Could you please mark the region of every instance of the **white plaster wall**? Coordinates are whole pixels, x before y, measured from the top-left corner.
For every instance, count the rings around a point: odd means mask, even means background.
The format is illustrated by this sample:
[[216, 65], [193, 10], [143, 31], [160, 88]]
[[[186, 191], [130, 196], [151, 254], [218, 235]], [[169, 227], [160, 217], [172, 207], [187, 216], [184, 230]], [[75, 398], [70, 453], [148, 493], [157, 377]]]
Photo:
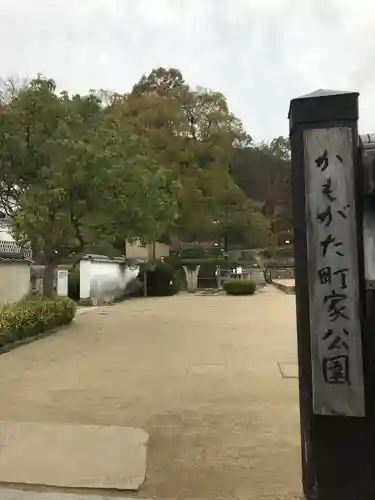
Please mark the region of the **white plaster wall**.
[[7, 302], [17, 302], [30, 292], [31, 285], [30, 274], [30, 266], [26, 263], [0, 263], [0, 303]]
[[139, 272], [139, 268], [134, 269], [112, 262], [102, 262], [88, 261], [83, 260], [80, 264], [80, 298], [99, 298], [107, 296], [117, 298], [123, 294], [128, 284], [138, 276]]

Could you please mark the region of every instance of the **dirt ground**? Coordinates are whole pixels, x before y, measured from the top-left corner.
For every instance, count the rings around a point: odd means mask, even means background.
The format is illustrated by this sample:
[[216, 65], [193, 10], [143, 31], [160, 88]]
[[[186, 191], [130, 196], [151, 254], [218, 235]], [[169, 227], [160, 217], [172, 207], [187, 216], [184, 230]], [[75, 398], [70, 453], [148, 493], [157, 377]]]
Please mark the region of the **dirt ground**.
[[296, 347], [294, 297], [268, 287], [252, 297], [205, 296], [181, 294], [176, 297], [134, 300], [118, 305], [100, 308], [78, 316], [73, 325], [57, 334], [0, 356], [0, 420], [35, 421], [135, 426], [143, 427], [150, 435], [148, 456], [147, 479], [138, 494], [140, 498], [172, 499], [227, 500], [273, 500], [297, 496], [300, 490], [299, 421], [296, 379], [282, 379], [277, 362], [296, 362]]

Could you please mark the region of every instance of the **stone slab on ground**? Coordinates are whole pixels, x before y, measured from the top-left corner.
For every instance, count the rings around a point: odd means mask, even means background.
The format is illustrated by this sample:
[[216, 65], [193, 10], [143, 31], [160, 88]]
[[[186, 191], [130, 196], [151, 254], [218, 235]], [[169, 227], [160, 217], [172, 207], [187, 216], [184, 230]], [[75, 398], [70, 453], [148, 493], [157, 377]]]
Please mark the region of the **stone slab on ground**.
[[278, 289], [286, 293], [291, 294], [295, 294], [295, 280], [293, 279], [274, 279], [272, 282]]
[[143, 499], [131, 497], [107, 496], [86, 494], [74, 493], [66, 493], [46, 491], [42, 492], [18, 490], [14, 489], [0, 489], [0, 500], [146, 500], [148, 499]]
[[74, 425], [21, 422], [9, 422], [1, 421], [0, 426], [0, 482], [5, 483], [42, 485], [69, 488], [87, 488], [125, 490], [136, 491], [145, 479], [148, 434], [140, 428], [114, 426]]

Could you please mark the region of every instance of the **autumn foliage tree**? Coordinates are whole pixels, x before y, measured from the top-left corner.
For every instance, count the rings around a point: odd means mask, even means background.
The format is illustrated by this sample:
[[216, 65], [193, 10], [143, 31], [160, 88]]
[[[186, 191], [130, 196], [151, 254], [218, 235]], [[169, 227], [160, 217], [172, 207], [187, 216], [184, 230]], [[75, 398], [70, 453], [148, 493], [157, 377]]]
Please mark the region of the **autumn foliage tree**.
[[121, 103], [117, 103], [118, 112], [133, 121], [134, 132], [146, 137], [158, 161], [168, 167], [172, 190], [171, 194], [177, 203], [177, 214], [169, 230], [169, 235], [185, 241], [217, 239], [223, 237], [223, 233], [232, 233], [235, 240], [244, 243], [265, 244], [268, 240], [268, 225], [257, 205], [248, 200], [245, 194], [234, 182], [229, 172], [234, 147], [245, 147], [250, 144], [251, 139], [244, 130], [241, 121], [230, 112], [225, 96], [220, 93], [201, 88], [193, 89], [189, 87], [178, 70], [159, 68], [154, 70], [147, 76], [143, 76]]

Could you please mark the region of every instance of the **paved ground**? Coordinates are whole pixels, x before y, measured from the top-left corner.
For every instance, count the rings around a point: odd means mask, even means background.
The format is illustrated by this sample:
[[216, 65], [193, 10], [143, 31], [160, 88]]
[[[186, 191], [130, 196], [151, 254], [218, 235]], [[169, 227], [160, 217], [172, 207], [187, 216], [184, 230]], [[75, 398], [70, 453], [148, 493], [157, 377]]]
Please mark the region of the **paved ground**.
[[102, 308], [78, 316], [74, 325], [58, 334], [0, 356], [0, 420], [38, 421], [108, 425], [140, 426], [150, 434], [147, 479], [139, 494], [139, 498], [219, 500], [267, 500], [292, 499], [299, 491], [299, 439], [297, 393], [297, 380], [281, 378], [278, 363], [296, 362], [294, 297], [269, 287], [252, 297], [198, 296], [184, 294], [169, 298], [135, 300], [119, 305]]

